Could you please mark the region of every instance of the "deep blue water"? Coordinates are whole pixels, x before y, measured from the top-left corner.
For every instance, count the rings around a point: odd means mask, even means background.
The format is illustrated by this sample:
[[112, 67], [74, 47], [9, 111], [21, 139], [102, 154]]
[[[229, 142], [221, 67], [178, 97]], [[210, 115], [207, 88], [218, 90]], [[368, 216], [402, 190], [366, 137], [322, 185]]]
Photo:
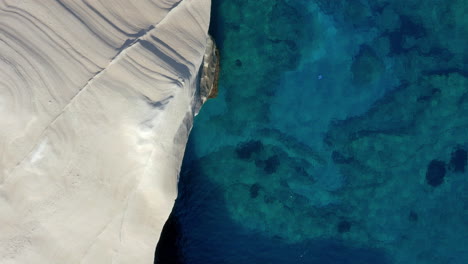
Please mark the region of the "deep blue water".
[[188, 144], [182, 168], [176, 205], [159, 246], [161, 263], [209, 264], [214, 263], [426, 263], [455, 264], [468, 263], [468, 173], [466, 169], [468, 142], [468, 38], [468, 0], [441, 1], [437, 0], [230, 0], [214, 0], [210, 33], [216, 38], [221, 54], [220, 95], [205, 104], [196, 119]]

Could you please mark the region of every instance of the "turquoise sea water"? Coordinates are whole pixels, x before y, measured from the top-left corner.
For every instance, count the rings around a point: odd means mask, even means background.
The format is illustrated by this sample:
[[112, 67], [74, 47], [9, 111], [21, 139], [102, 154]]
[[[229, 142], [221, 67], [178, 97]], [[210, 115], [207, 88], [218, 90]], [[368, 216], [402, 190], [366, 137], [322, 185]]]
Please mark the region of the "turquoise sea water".
[[214, 0], [211, 32], [221, 49], [220, 96], [206, 103], [195, 120], [182, 167], [178, 200], [159, 246], [161, 263], [211, 264], [218, 263], [422, 263], [459, 264], [468, 263], [468, 172], [466, 167], [468, 144], [468, 38], [468, 0], [334, 0]]

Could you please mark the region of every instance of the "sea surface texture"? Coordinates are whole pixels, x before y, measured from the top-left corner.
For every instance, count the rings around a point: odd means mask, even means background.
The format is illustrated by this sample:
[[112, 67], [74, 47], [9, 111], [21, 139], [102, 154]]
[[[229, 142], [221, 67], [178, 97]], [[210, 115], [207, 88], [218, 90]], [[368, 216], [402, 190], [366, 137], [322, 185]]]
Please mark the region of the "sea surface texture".
[[171, 263], [202, 264], [277, 264], [292, 263], [349, 264], [353, 263], [392, 264], [468, 264], [468, 180], [467, 161], [468, 139], [468, 18], [468, 0], [439, 1], [435, 0], [229, 0], [214, 0], [211, 32], [221, 50], [221, 69], [218, 98], [207, 102], [196, 119], [186, 152], [179, 183], [179, 196], [166, 231], [171, 227], [176, 236], [164, 245], [176, 244]]

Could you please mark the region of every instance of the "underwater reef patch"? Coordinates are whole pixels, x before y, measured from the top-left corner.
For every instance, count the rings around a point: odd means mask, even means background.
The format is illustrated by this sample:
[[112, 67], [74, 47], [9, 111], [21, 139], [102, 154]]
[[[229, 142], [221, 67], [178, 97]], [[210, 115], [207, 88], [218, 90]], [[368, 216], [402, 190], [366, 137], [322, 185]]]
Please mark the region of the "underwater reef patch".
[[446, 174], [446, 167], [445, 162], [438, 160], [432, 160], [429, 164], [426, 173], [426, 182], [430, 185], [434, 187], [436, 187], [442, 184], [444, 180], [444, 178]]
[[[459, 216], [461, 208], [447, 213], [447, 206], [454, 197], [465, 197], [467, 183], [460, 174], [452, 175], [450, 171], [466, 169], [465, 143], [468, 124], [468, 100], [462, 100], [468, 92], [467, 77], [455, 72], [441, 74], [421, 75], [416, 83], [408, 83], [391, 91], [364, 114], [332, 123], [324, 139], [330, 150], [332, 159], [346, 179], [346, 184], [339, 192], [341, 198], [349, 203], [346, 216], [354, 223], [360, 223], [350, 230], [349, 235], [365, 230], [374, 241], [384, 241], [400, 250], [406, 242], [409, 251], [412, 243], [424, 239], [435, 239], [439, 233], [445, 232], [451, 244], [447, 244], [444, 250], [455, 247], [460, 251], [459, 239], [456, 234], [450, 234], [447, 225], [460, 230], [465, 228], [465, 222]], [[431, 222], [432, 229], [423, 231], [414, 228], [422, 228], [420, 219]], [[433, 243], [417, 247], [420, 252], [434, 249]], [[433, 214], [442, 215], [450, 215], [454, 217], [434, 217]], [[355, 241], [362, 241], [364, 236], [360, 236]], [[459, 144], [454, 148], [455, 141]]]
[[417, 222], [419, 218], [418, 214], [415, 211], [411, 210], [409, 214], [408, 219], [412, 222]]
[[270, 174], [275, 173], [280, 164], [280, 160], [277, 155], [274, 155], [270, 157], [265, 161], [265, 165], [264, 169], [265, 173]]
[[308, 1], [300, 0], [292, 2], [281, 0], [260, 0], [256, 1], [213, 1], [213, 5], [219, 12], [214, 15], [218, 19], [216, 25], [213, 25], [211, 33], [220, 47], [222, 62], [220, 77], [220, 84], [225, 92], [226, 104], [233, 114], [221, 116], [220, 121], [230, 126], [229, 133], [240, 133], [251, 124], [265, 123], [269, 121], [269, 106], [268, 102], [275, 94], [276, 90], [280, 83], [282, 73], [296, 69], [299, 65], [305, 49], [314, 45], [318, 40], [313, 34], [317, 34], [311, 27], [315, 18], [311, 14], [307, 7]]
[[253, 154], [257, 154], [261, 152], [263, 148], [263, 145], [261, 141], [257, 140], [251, 140], [253, 141], [244, 142], [237, 146], [235, 152], [236, 150], [237, 155], [240, 159], [247, 160], [251, 158]]
[[452, 151], [451, 159], [449, 165], [451, 169], [455, 172], [461, 172], [461, 173], [465, 172], [468, 158], [467, 152], [466, 150], [461, 148], [457, 148], [453, 153]]
[[251, 198], [255, 198], [258, 197], [259, 192], [260, 188], [260, 185], [257, 183], [250, 185], [250, 196]]
[[339, 222], [337, 226], [337, 231], [340, 233], [346, 233], [350, 231], [352, 225], [351, 222], [350, 222], [346, 220], [343, 220]]

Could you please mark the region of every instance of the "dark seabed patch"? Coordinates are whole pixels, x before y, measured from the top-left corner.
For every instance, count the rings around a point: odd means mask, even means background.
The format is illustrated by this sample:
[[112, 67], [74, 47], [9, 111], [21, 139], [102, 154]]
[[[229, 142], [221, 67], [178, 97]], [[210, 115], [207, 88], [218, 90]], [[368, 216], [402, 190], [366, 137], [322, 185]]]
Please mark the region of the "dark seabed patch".
[[444, 162], [439, 160], [432, 160], [429, 164], [426, 173], [426, 180], [428, 184], [434, 187], [436, 187], [443, 183], [446, 172], [446, 166]]
[[462, 173], [465, 172], [468, 159], [467, 151], [465, 149], [461, 148], [456, 148], [456, 150], [452, 153], [450, 162], [450, 166], [453, 171]]
[[[178, 200], [171, 217], [171, 222], [178, 221], [177, 230], [173, 230], [174, 225], [169, 225], [165, 227], [176, 235], [177, 249], [169, 249], [169, 252], [179, 252], [175, 258], [173, 254], [163, 256], [158, 263], [186, 263], [195, 264], [218, 263], [232, 264], [247, 263], [265, 263], [276, 264], [293, 263], [334, 264], [338, 263], [349, 264], [359, 264], [363, 263], [384, 264], [391, 263], [384, 251], [376, 248], [363, 248], [337, 240], [318, 239], [314, 240], [305, 240], [298, 243], [289, 243], [280, 236], [273, 237], [265, 236], [262, 232], [252, 231], [233, 221], [223, 202], [224, 192], [215, 184], [205, 180], [204, 172], [200, 170], [197, 160], [188, 161], [191, 153], [187, 153], [183, 167], [187, 169], [180, 174], [185, 186], [181, 186]], [[173, 238], [168, 241], [162, 239], [162, 243], [172, 246]]]

